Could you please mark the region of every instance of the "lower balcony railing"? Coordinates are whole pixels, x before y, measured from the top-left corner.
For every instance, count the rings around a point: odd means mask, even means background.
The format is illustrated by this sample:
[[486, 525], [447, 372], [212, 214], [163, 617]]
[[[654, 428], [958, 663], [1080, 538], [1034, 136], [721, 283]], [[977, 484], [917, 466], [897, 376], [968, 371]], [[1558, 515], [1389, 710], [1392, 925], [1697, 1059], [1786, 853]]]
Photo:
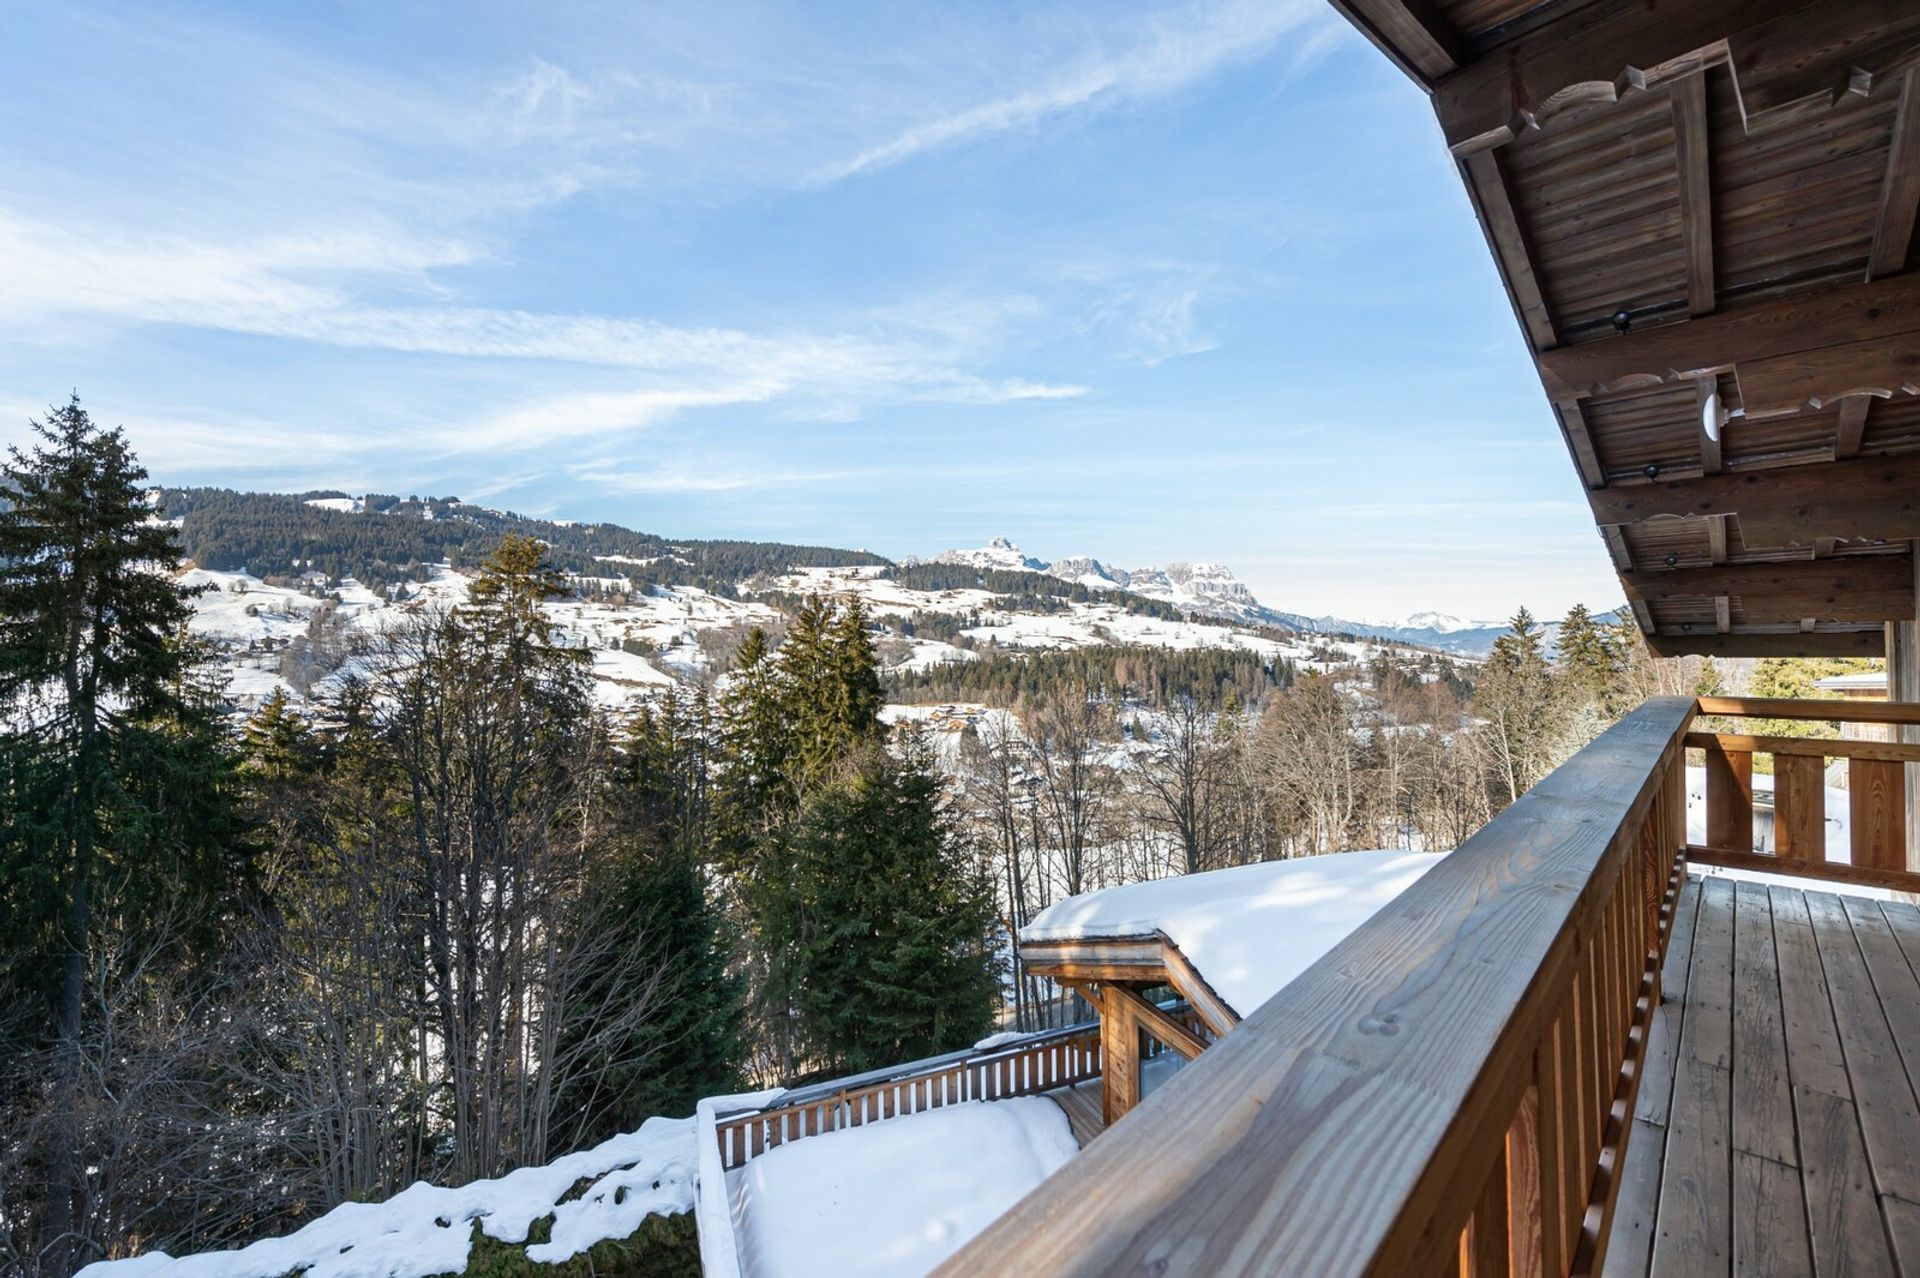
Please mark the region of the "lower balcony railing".
[[[1768, 750], [1789, 762], [1776, 800], [1783, 855], [1745, 854], [1773, 871], [1834, 878], [1802, 804], [1819, 779], [1792, 760], [1821, 753], [1893, 767], [1856, 772], [1853, 835], [1855, 865], [1883, 886], [1920, 887], [1884, 840], [1901, 824], [1888, 814], [1908, 752], [1825, 740], [1814, 747], [1690, 732], [1697, 714], [1852, 718], [1858, 703], [1785, 703], [1659, 698], [1642, 705], [1541, 782], [947, 1262], [942, 1274], [1369, 1275], [1557, 1275], [1598, 1273], [1604, 1256], [1675, 907], [1689, 854], [1734, 864], [1742, 828], [1737, 756]], [[1688, 747], [1708, 750], [1709, 841], [1737, 847], [1687, 847]], [[1868, 721], [1920, 722], [1909, 710], [1865, 707]]]

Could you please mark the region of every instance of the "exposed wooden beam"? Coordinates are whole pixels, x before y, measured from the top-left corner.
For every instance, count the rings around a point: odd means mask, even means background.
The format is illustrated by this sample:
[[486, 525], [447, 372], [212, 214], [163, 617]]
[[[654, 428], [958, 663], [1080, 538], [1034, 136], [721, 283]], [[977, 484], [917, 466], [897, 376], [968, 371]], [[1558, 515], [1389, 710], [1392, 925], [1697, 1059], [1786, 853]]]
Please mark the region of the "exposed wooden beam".
[[1649, 606], [1643, 601], [1635, 600], [1629, 602], [1629, 607], [1637, 625], [1643, 635], [1650, 637], [1656, 633], [1656, 627]]
[[1403, 72], [1427, 89], [1438, 79], [1456, 70], [1465, 58], [1459, 34], [1430, 0], [1332, 0], [1333, 7], [1393, 61]]
[[1683, 241], [1686, 255], [1689, 311], [1694, 317], [1710, 313], [1715, 307], [1716, 299], [1706, 77], [1705, 69], [1675, 81], [1670, 94], [1674, 127]]
[[1130, 1009], [1132, 1016], [1149, 1032], [1187, 1059], [1194, 1059], [1206, 1049], [1207, 1043], [1188, 1028], [1131, 988], [1116, 986], [1108, 986], [1109, 995]]
[[1710, 376], [1699, 379], [1696, 385], [1695, 420], [1704, 474], [1718, 474], [1722, 469], [1722, 451], [1718, 423], [1710, 430], [1707, 423], [1709, 403], [1717, 393], [1717, 378]]
[[1801, 656], [1876, 657], [1884, 654], [1883, 627], [1862, 630], [1720, 635], [1703, 631], [1697, 634], [1656, 633], [1645, 636], [1649, 649], [1659, 657], [1701, 656], [1726, 657], [1786, 657]]
[[1884, 342], [1920, 331], [1920, 271], [1874, 281], [1743, 306], [1688, 321], [1637, 328], [1630, 332], [1544, 351], [1536, 357], [1551, 400], [1556, 401], [1664, 381], [1678, 381], [1731, 370], [1737, 366], [1855, 342]]
[[1628, 599], [1649, 602], [1718, 598], [1717, 617], [1728, 596], [1741, 598], [1746, 621], [1752, 624], [1789, 623], [1810, 615], [1826, 621], [1868, 622], [1911, 617], [1916, 613], [1912, 566], [1904, 557], [1874, 556], [1850, 558], [1628, 572], [1620, 575]]
[[1874, 397], [1861, 395], [1843, 398], [1839, 404], [1834, 453], [1835, 459], [1848, 459], [1857, 456], [1861, 447], [1866, 419]]
[[1726, 563], [1727, 558], [1727, 533], [1728, 515], [1713, 515], [1707, 519], [1710, 562], [1717, 565]]
[[1905, 268], [1920, 201], [1920, 73], [1909, 69], [1904, 75], [1867, 271], [1870, 278], [1900, 272]]
[[1534, 351], [1556, 346], [1558, 339], [1532, 259], [1529, 246], [1514, 205], [1502, 161], [1492, 153], [1481, 153], [1462, 161], [1460, 168], [1473, 207], [1498, 264], [1517, 315]]
[[1664, 517], [1739, 516], [1743, 541], [1749, 547], [1811, 546], [1819, 536], [1844, 539], [1909, 540], [1920, 536], [1920, 455], [1861, 458], [1763, 470], [1739, 471], [1694, 479], [1656, 482], [1589, 491], [1588, 496], [1597, 524], [1626, 524]]
[[1588, 488], [1606, 487], [1606, 476], [1581, 403], [1578, 399], [1569, 398], [1555, 405], [1556, 413], [1562, 425], [1563, 435], [1581, 478]]
[[1627, 571], [1634, 567], [1631, 550], [1621, 526], [1615, 525], [1602, 526], [1601, 531], [1617, 573]]
[[1743, 360], [1735, 366], [1745, 417], [1757, 418], [1797, 413], [1809, 406], [1819, 409], [1848, 396], [1871, 395], [1882, 397], [1920, 392], [1920, 334], [1907, 334], [1884, 339], [1869, 339], [1786, 354], [1762, 360]]
[[1731, 627], [1730, 601], [1728, 596], [1722, 595], [1716, 597], [1714, 601], [1716, 630], [1722, 634], [1730, 633]]
[[1732, 68], [1746, 127], [1832, 105], [1844, 92], [1870, 92], [1878, 78], [1905, 70], [1920, 32], [1920, 11], [1894, 0], [1642, 0], [1629, 4], [1598, 5], [1598, 18], [1574, 10], [1460, 69], [1434, 86], [1434, 104], [1447, 144], [1458, 157], [1501, 145], [1567, 111], [1610, 105], [1625, 94], [1652, 89], [1718, 64]]

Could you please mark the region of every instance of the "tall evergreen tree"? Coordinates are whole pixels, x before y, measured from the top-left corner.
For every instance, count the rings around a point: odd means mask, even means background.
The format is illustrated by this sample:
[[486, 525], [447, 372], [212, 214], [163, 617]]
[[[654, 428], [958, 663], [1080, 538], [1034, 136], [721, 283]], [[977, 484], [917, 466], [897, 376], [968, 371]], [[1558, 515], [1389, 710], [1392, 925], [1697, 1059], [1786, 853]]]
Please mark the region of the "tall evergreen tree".
[[0, 830], [0, 933], [11, 939], [24, 967], [10, 974], [47, 997], [56, 1056], [56, 1124], [46, 1152], [45, 1270], [58, 1276], [74, 1267], [82, 1135], [76, 1105], [89, 955], [101, 944], [129, 941], [161, 920], [184, 935], [217, 911], [246, 872], [244, 842], [223, 809], [233, 798], [228, 760], [203, 687], [190, 676], [196, 653], [181, 640], [190, 596], [167, 572], [179, 557], [171, 526], [154, 519], [140, 467], [120, 430], [96, 427], [76, 397], [31, 426], [38, 442], [0, 467], [0, 707], [4, 707], [5, 821]]
[[919, 750], [902, 759], [873, 748], [862, 755], [849, 775], [814, 795], [793, 834], [794, 867], [803, 917], [796, 935], [794, 993], [811, 1062], [828, 1071], [863, 1070], [972, 1043], [991, 1027], [1000, 962], [993, 948], [994, 910], [991, 885], [938, 808], [939, 783]]

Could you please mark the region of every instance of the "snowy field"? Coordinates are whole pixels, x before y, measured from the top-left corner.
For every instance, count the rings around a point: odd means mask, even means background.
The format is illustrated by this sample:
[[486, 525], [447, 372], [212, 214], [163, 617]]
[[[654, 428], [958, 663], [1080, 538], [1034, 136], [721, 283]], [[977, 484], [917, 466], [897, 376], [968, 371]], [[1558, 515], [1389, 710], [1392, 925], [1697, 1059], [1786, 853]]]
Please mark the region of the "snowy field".
[[824, 1134], [778, 1146], [727, 1174], [744, 1278], [901, 1278], [930, 1272], [1079, 1150], [1063, 1110], [1046, 1098], [1028, 1097], [992, 1102], [970, 1102]]

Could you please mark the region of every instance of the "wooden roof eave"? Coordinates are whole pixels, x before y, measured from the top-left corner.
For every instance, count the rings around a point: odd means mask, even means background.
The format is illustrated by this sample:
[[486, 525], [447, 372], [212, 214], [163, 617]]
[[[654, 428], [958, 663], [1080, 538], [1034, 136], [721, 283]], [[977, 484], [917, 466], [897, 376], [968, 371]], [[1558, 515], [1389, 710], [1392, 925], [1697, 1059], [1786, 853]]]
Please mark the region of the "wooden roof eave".
[[[1880, 652], [1882, 622], [1916, 616], [1911, 545], [1920, 543], [1920, 451], [1907, 403], [1920, 394], [1920, 272], [1907, 276], [1920, 197], [1920, 6], [1869, 0], [1334, 0], [1338, 7], [1430, 92], [1437, 113], [1636, 620], [1657, 652], [1750, 655]], [[1601, 301], [1617, 296], [1629, 312], [1627, 330], [1615, 336]], [[1632, 217], [1607, 202], [1631, 166]], [[1691, 520], [1690, 530], [1677, 543], [1658, 521]], [[1644, 395], [1671, 382], [1687, 393], [1662, 399]], [[1451, 30], [1448, 14], [1480, 25]], [[1661, 549], [1635, 562], [1648, 540]]]
[[1176, 944], [1162, 931], [1135, 935], [1020, 941], [1017, 948], [1022, 963], [1031, 974], [1069, 981], [1134, 981], [1167, 984], [1177, 991], [1218, 1036], [1238, 1025], [1241, 1015], [1219, 995]]

